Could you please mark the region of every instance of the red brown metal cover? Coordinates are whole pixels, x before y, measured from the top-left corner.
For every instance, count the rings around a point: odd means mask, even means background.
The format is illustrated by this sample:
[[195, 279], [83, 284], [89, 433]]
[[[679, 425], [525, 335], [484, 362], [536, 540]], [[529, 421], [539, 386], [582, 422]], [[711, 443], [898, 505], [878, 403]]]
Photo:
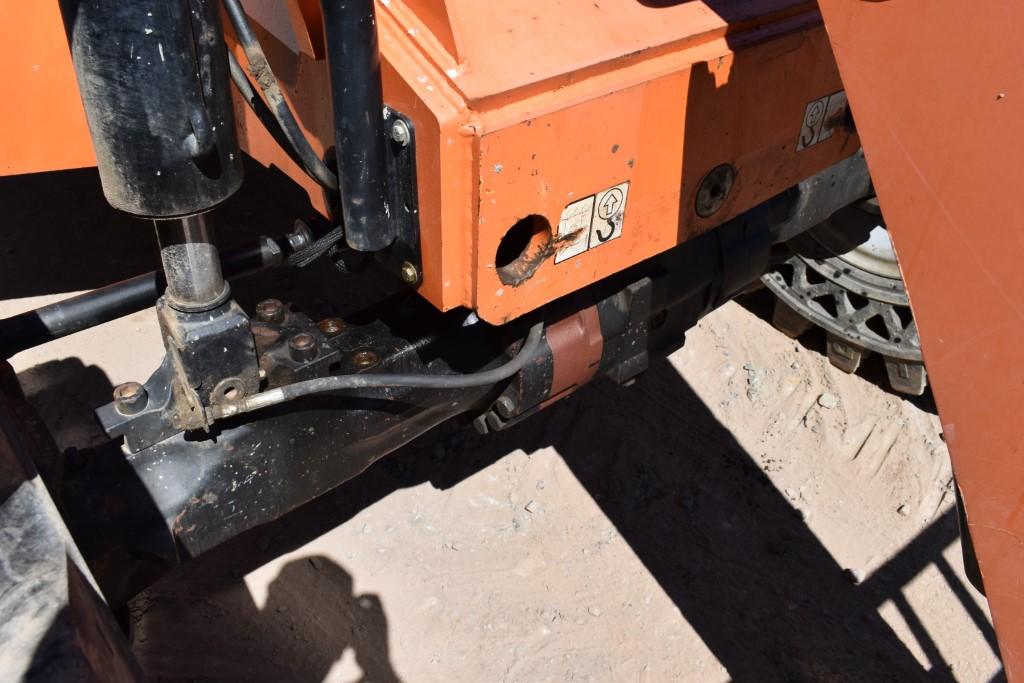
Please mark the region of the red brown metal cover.
[[553, 375], [548, 399], [540, 407], [545, 408], [556, 401], [569, 395], [579, 387], [590, 381], [596, 373], [602, 357], [604, 340], [601, 332], [599, 316], [596, 306], [592, 306], [548, 327], [545, 335], [553, 357]]
[[1024, 2], [883, 1], [821, 0], [820, 4], [886, 220], [891, 229], [921, 334], [923, 350], [988, 596], [1008, 680], [1024, 679], [1024, 470], [1022, 411], [1024, 404], [1024, 371], [1020, 356], [1024, 340], [1024, 284], [1021, 188], [1024, 178], [1020, 155], [1024, 148], [1024, 51], [1021, 41]]

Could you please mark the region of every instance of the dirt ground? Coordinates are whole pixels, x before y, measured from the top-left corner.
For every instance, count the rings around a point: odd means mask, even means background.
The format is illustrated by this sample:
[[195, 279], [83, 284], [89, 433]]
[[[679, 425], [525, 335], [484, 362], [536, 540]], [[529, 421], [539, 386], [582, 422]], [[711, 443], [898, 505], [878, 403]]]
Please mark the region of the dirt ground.
[[[165, 577], [132, 604], [133, 648], [143, 668], [153, 680], [296, 681], [827, 681], [1000, 680], [1002, 675], [985, 600], [964, 578], [948, 457], [930, 402], [900, 400], [867, 379], [838, 372], [820, 355], [821, 339], [792, 342], [769, 326], [763, 295], [723, 307], [687, 335], [686, 345], [626, 389], [601, 380], [515, 429], [485, 438], [458, 426], [446, 427], [395, 453], [321, 499], [271, 524], [243, 535]], [[149, 375], [161, 354], [153, 313], [148, 311], [14, 357], [22, 382], [64, 445], [95, 431], [84, 408], [106, 400], [112, 384]], [[5, 206], [26, 239], [0, 256], [0, 317], [76, 291], [134, 273], [152, 244], [149, 234], [127, 240], [105, 262], [89, 262], [81, 230], [107, 214], [85, 210], [63, 237], [38, 237], [27, 217], [57, 211], [8, 192]], [[45, 266], [32, 261], [34, 239], [62, 252]], [[75, 175], [83, 193], [96, 190], [93, 178]]]

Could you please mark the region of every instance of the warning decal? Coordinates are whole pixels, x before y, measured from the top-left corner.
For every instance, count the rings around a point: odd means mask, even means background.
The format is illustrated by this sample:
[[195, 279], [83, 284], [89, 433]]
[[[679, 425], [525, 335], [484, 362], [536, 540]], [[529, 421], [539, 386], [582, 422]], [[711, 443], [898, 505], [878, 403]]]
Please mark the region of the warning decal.
[[557, 240], [559, 245], [555, 257], [555, 263], [559, 263], [621, 236], [629, 188], [629, 181], [569, 204], [563, 211], [558, 228]]
[[843, 124], [848, 106], [847, 97], [843, 90], [828, 96], [815, 100], [808, 104], [801, 128], [796, 151], [800, 151], [829, 139], [833, 136], [835, 130]]

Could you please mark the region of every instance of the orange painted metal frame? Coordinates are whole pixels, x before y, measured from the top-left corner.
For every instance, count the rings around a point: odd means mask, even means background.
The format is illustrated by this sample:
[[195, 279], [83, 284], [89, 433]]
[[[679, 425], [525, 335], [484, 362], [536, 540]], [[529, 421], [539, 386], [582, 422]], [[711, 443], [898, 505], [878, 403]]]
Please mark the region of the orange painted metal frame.
[[5, 94], [0, 100], [0, 176], [76, 168], [95, 165], [95, 158], [65, 36], [58, 2], [0, 0], [0, 78]]
[[[723, 222], [857, 151], [857, 136], [845, 129], [820, 144], [797, 153], [796, 144], [808, 103], [843, 88], [815, 3], [802, 0], [619, 0], [615, 2], [523, 0], [382, 0], [377, 10], [386, 102], [411, 118], [416, 128], [423, 271], [420, 293], [440, 309], [468, 306], [489, 322], [502, 323], [665, 250]], [[514, 286], [501, 283], [494, 265], [503, 235], [521, 218], [539, 214], [556, 230], [564, 207], [576, 200], [625, 182], [630, 183], [621, 237], [557, 264], [551, 253], [527, 279]], [[245, 0], [286, 3], [297, 53], [269, 27], [256, 27], [280, 81], [318, 153], [332, 144], [333, 130], [318, 4], [311, 0]], [[35, 15], [15, 0], [0, 0], [3, 11], [22, 21], [52, 25], [48, 34], [39, 36], [49, 67], [63, 79], [60, 91], [20, 79], [27, 93], [64, 118], [35, 131], [36, 159], [0, 157], [5, 174], [89, 164], [84, 154], [62, 154], [65, 145], [79, 151], [85, 141], [79, 103], [68, 104], [71, 72], [56, 3], [27, 3], [40, 9]], [[321, 192], [278, 147], [238, 99], [235, 110], [244, 148], [262, 164], [277, 166], [307, 189], [317, 208], [324, 209]], [[693, 209], [697, 189], [706, 172], [725, 162], [736, 167], [736, 183], [724, 206], [710, 218], [698, 218]], [[7, 145], [8, 132], [31, 121], [24, 110], [1, 111], [0, 150]], [[17, 50], [0, 42], [0, 61], [15, 61]]]
[[1008, 680], [1024, 680], [1024, 432], [1020, 425], [1024, 403], [1024, 300], [1024, 232], [1024, 213], [1018, 193], [1024, 179], [1020, 155], [1024, 145], [1024, 49], [1019, 36], [1024, 23], [1024, 4], [1010, 1], [983, 3], [923, 0], [878, 3], [822, 0], [821, 6], [847, 89], [886, 221], [891, 230], [921, 336], [922, 347], [990, 605]]

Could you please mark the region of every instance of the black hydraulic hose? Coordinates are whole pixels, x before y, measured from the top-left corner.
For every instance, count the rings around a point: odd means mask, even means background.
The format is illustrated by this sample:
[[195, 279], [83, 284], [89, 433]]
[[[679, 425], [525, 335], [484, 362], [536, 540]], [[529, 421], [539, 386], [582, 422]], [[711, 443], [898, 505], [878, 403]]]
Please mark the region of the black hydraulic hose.
[[[300, 128], [294, 115], [283, 95], [263, 50], [250, 25], [239, 0], [223, 0], [224, 5], [249, 64], [249, 71], [266, 98], [270, 110], [286, 139], [307, 173], [320, 184], [331, 191], [336, 191], [338, 187], [338, 178], [316, 154]], [[230, 65], [232, 78], [245, 99], [259, 116], [253, 101], [255, 94], [237, 62], [229, 52]]]
[[[153, 271], [45, 306], [0, 320], [0, 358], [8, 358], [22, 351], [151, 307], [167, 286], [162, 271]], [[231, 277], [251, 273], [267, 267], [280, 265], [284, 253], [273, 239], [262, 237], [239, 249], [222, 252], [221, 265], [224, 276]]]
[[412, 387], [444, 390], [449, 389], [461, 389], [495, 384], [516, 374], [536, 355], [543, 337], [544, 323], [537, 323], [531, 328], [519, 352], [508, 362], [495, 368], [474, 373], [458, 375], [397, 374], [351, 374], [317, 378], [298, 382], [259, 393], [236, 402], [212, 406], [207, 409], [207, 417], [211, 421], [253, 411], [287, 402], [308, 395], [335, 391], [370, 388]]
[[257, 118], [278, 145], [294, 163], [309, 175], [304, 162], [299, 156], [272, 112], [262, 98], [257, 94], [236, 57], [229, 51], [228, 55], [229, 73], [234, 84]]

